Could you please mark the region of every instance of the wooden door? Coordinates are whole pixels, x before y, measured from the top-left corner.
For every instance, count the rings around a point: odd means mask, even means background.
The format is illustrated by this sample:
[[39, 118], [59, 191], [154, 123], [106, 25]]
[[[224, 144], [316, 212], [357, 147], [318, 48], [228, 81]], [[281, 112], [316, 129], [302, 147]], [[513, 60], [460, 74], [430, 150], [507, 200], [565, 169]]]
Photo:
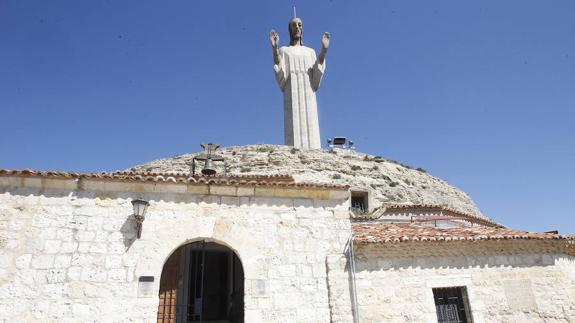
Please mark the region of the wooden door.
[[178, 250], [172, 254], [164, 266], [160, 280], [159, 303], [158, 308], [157, 323], [176, 323], [177, 301], [177, 296], [178, 278], [180, 267], [181, 254]]
[[160, 280], [159, 301], [157, 319], [157, 323], [210, 322], [220, 322], [243, 323], [244, 307], [243, 299], [244, 293], [244, 275], [240, 260], [229, 248], [210, 242], [201, 241], [188, 244], [179, 248], [172, 254], [164, 265]]

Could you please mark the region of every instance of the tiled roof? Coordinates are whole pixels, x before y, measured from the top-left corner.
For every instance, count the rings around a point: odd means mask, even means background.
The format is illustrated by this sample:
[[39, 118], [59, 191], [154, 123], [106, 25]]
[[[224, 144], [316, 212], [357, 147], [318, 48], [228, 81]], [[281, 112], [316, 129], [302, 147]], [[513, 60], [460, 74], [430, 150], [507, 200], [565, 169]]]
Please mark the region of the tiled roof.
[[398, 210], [421, 209], [428, 209], [440, 212], [450, 212], [457, 215], [462, 218], [471, 220], [473, 222], [481, 223], [487, 225], [493, 225], [501, 227], [503, 226], [490, 219], [486, 217], [482, 216], [480, 217], [476, 215], [460, 211], [446, 206], [429, 204], [385, 204], [385, 211]]
[[372, 223], [370, 224], [353, 224], [352, 228], [354, 236], [354, 241], [359, 244], [374, 244], [397, 243], [412, 241], [467, 241], [490, 240], [509, 240], [520, 239], [543, 240], [572, 240], [575, 238], [552, 233], [537, 233], [506, 228], [478, 226], [454, 228], [442, 228], [430, 227], [413, 224], [406, 224]]
[[447, 211], [463, 214], [462, 212], [452, 208], [444, 206], [439, 205], [427, 204], [397, 204], [389, 203], [385, 205], [387, 210], [396, 209], [408, 209], [417, 208], [434, 209], [438, 210]]
[[288, 175], [245, 175], [239, 176], [235, 175], [229, 176], [191, 176], [187, 173], [167, 173], [145, 172], [112, 172], [90, 173], [83, 173], [52, 171], [20, 170], [12, 170], [0, 169], [0, 176], [11, 176], [72, 179], [90, 179], [132, 181], [143, 182], [196, 184], [201, 185], [222, 185], [263, 186], [308, 188], [322, 188], [344, 190], [350, 187], [346, 185], [338, 185], [318, 183], [296, 183], [292, 177]]

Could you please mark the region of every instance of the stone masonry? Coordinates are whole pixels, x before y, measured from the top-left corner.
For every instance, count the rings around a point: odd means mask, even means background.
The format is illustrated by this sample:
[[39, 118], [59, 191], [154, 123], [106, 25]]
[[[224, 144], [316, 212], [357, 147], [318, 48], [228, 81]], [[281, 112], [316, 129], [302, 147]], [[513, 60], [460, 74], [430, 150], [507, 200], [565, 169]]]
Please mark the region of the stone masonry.
[[404, 243], [399, 246], [388, 247], [374, 246], [360, 246], [357, 255], [358, 304], [362, 322], [437, 322], [432, 288], [445, 287], [462, 287], [466, 289], [470, 312], [474, 322], [498, 323], [503, 322], [575, 322], [575, 257], [553, 252], [540, 242], [507, 241], [497, 242]]
[[[183, 184], [153, 183], [127, 183], [97, 180], [54, 180], [41, 178], [0, 177], [0, 322], [155, 322], [158, 303], [159, 280], [164, 263], [172, 252], [185, 243], [204, 239], [228, 246], [240, 257], [245, 275], [245, 322], [330, 322], [326, 259], [331, 255], [342, 255], [344, 246], [350, 235], [350, 226], [346, 190], [301, 190], [290, 193], [290, 189], [223, 186], [187, 186]], [[151, 201], [141, 239], [136, 239], [131, 202], [134, 197]], [[155, 276], [153, 288], [147, 292], [140, 289], [138, 282], [140, 276]]]
[[[575, 244], [573, 239], [530, 240], [519, 237], [495, 240], [473, 240], [449, 236], [440, 241], [423, 240], [413, 241], [402, 236], [396, 242], [367, 238], [359, 241], [355, 248], [357, 300], [353, 297], [354, 276], [350, 269], [349, 246], [352, 230], [349, 187], [327, 184], [296, 184], [286, 176], [258, 183], [254, 176], [199, 179], [173, 174], [71, 174], [0, 170], [0, 322], [156, 322], [160, 278], [165, 262], [176, 249], [185, 244], [202, 240], [219, 243], [233, 250], [240, 259], [244, 274], [244, 315], [246, 323], [271, 322], [323, 322], [352, 323], [355, 303], [361, 322], [437, 322], [432, 288], [459, 287], [464, 288], [473, 322], [575, 322]], [[137, 239], [131, 201], [138, 198], [150, 201], [141, 238]], [[141, 283], [139, 277], [155, 277], [150, 284]]]

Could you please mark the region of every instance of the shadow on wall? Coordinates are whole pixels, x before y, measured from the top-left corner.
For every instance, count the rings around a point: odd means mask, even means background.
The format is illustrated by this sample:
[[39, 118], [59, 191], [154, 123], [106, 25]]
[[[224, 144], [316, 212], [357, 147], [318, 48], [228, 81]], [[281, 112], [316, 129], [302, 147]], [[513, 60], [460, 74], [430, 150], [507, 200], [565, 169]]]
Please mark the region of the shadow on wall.
[[137, 222], [133, 216], [129, 216], [123, 224], [120, 229], [120, 231], [123, 237], [123, 243], [126, 249], [126, 251], [128, 251], [137, 238], [136, 227], [137, 229]]
[[[502, 241], [484, 241], [479, 243], [455, 242], [448, 242], [430, 245], [421, 245], [415, 246], [408, 243], [395, 245], [388, 250], [384, 247], [378, 248], [374, 246], [360, 247], [356, 252], [356, 272], [367, 271], [396, 270], [407, 269], [454, 269], [508, 267], [517, 268], [553, 266], [560, 259], [575, 259], [575, 257], [568, 255], [558, 255], [560, 244], [553, 251], [537, 240], [529, 241], [524, 240], [520, 241], [504, 240]], [[555, 241], [558, 245], [562, 241]]]

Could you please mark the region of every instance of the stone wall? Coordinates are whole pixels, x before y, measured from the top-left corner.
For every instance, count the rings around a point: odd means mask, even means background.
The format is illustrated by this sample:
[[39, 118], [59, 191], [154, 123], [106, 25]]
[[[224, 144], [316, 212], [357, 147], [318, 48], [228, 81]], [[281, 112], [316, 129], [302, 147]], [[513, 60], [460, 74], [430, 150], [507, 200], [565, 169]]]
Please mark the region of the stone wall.
[[546, 252], [545, 244], [527, 241], [507, 242], [484, 242], [480, 244], [463, 242], [443, 243], [407, 243], [387, 248], [379, 246], [361, 246], [357, 253], [357, 278], [359, 311], [362, 322], [437, 322], [432, 288], [445, 287], [465, 287], [473, 322], [575, 322], [575, 257]]
[[[242, 262], [245, 276], [245, 322], [330, 322], [330, 313], [326, 258], [340, 257], [350, 234], [347, 192], [325, 199], [281, 197], [276, 188], [273, 197], [224, 195], [212, 195], [169, 193], [178, 187], [155, 184], [153, 191], [132, 192], [134, 188], [115, 182], [84, 183], [85, 190], [69, 190], [64, 182], [47, 188], [44, 181], [39, 185], [18, 186], [22, 181], [10, 181], [4, 178], [0, 186], [0, 322], [155, 322], [158, 302], [159, 281], [163, 265], [172, 252], [185, 243], [204, 239], [226, 245], [236, 252]], [[150, 201], [141, 239], [137, 239], [130, 201], [134, 198], [143, 198]], [[155, 276], [152, 288], [146, 292], [138, 282], [140, 276]]]
[[[0, 322], [155, 322], [158, 301], [159, 280], [164, 263], [176, 249], [186, 243], [203, 240], [217, 242], [234, 250], [242, 262], [245, 278], [245, 322], [352, 322], [352, 285], [349, 260], [343, 253], [351, 233], [347, 190], [333, 189], [191, 185], [172, 183], [128, 183], [110, 180], [26, 178], [17, 177], [0, 177]], [[575, 251], [571, 245], [563, 249], [556, 245], [562, 241], [499, 241], [405, 242], [388, 245], [361, 245], [356, 248], [358, 313], [362, 322], [436, 322], [432, 287], [465, 286], [474, 322], [575, 322]], [[137, 239], [130, 200], [140, 198], [150, 201], [141, 239]], [[150, 287], [137, 281], [141, 276], [153, 276], [154, 280]]]

